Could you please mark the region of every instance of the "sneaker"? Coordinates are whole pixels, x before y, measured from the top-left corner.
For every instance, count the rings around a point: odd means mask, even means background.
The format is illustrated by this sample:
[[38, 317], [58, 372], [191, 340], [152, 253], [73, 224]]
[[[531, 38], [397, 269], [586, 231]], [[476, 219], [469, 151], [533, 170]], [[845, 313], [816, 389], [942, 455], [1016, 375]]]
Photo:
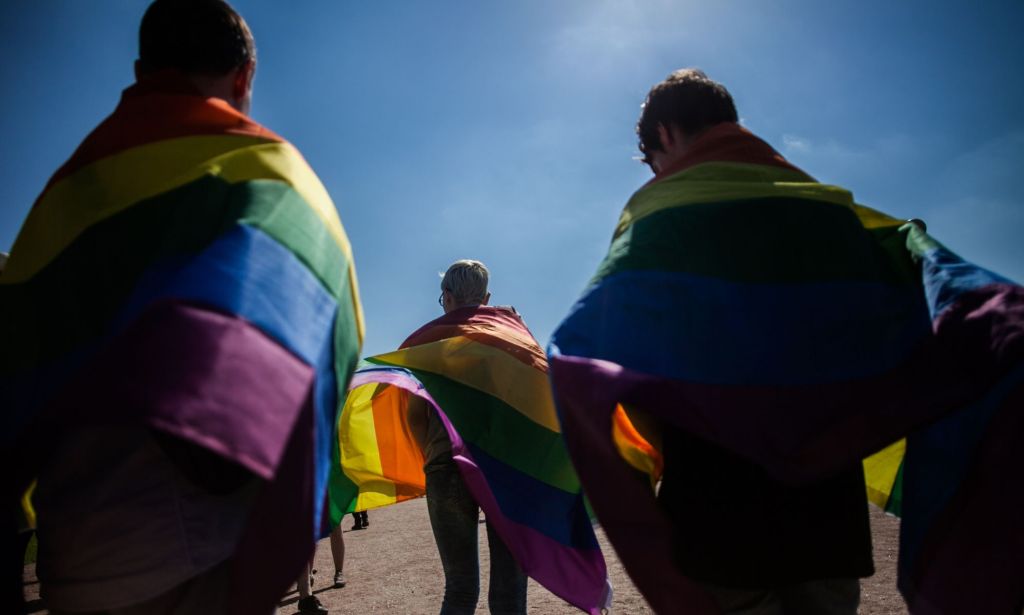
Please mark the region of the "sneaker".
[[320, 603], [317, 597], [312, 595], [300, 599], [298, 602], [298, 613], [302, 614], [321, 615], [328, 615], [330, 611]]
[[333, 587], [338, 588], [342, 588], [346, 586], [346, 581], [343, 572], [336, 572], [334, 575], [334, 580]]

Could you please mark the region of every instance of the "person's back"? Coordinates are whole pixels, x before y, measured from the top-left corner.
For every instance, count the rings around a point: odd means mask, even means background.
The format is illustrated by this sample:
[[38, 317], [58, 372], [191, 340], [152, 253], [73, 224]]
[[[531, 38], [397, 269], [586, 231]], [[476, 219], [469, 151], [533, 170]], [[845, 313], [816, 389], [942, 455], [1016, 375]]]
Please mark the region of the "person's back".
[[[131, 425], [99, 426], [60, 436], [54, 444], [53, 453], [41, 469], [34, 499], [39, 515], [39, 575], [43, 597], [54, 611], [86, 611], [123, 608], [143, 604], [226, 561], [244, 528], [244, 519], [257, 486], [256, 481], [222, 458], [175, 439], [151, 435], [148, 427]], [[140, 49], [136, 67], [137, 84], [127, 91], [119, 111], [138, 125], [129, 130], [112, 117], [91, 134], [53, 181], [75, 174], [79, 168], [109, 156], [125, 145], [117, 140], [142, 140], [137, 132], [146, 121], [159, 126], [159, 120], [132, 108], [144, 106], [148, 94], [196, 97], [217, 95], [243, 114], [248, 109], [256, 50], [246, 24], [225, 5], [208, 2], [177, 3], [156, 2], [148, 9], [140, 28]], [[216, 612], [225, 608], [223, 592], [211, 588], [195, 603]], [[211, 489], [208, 477], [234, 472], [227, 485]], [[187, 126], [172, 119], [162, 124], [170, 131], [187, 131]], [[130, 165], [112, 161], [110, 173], [130, 173]], [[116, 274], [114, 266], [97, 273], [98, 278]], [[150, 603], [146, 608], [156, 611], [168, 608], [167, 604]], [[187, 479], [179, 468], [192, 467]], [[96, 485], [95, 476], [103, 476], [102, 488]]]
[[[591, 347], [595, 358], [613, 357], [617, 349], [653, 373], [674, 374], [693, 385], [772, 382], [781, 355], [813, 352], [815, 323], [801, 323], [797, 317], [771, 319], [790, 302], [800, 302], [804, 291], [769, 287], [779, 277], [783, 282], [824, 279], [834, 270], [843, 275], [870, 276], [875, 256], [869, 254], [860, 271], [850, 271], [851, 256], [821, 253], [786, 241], [805, 231], [799, 216], [803, 213], [826, 220], [850, 214], [818, 204], [810, 192], [788, 198], [769, 192], [774, 180], [811, 184], [815, 181], [741, 126], [730, 93], [697, 70], [678, 71], [650, 90], [637, 126], [641, 151], [656, 176], [644, 190], [663, 195], [657, 205], [631, 204], [623, 215], [610, 255], [598, 275], [622, 285], [612, 302], [594, 297], [590, 308], [579, 311], [556, 334], [552, 342], [562, 351]], [[865, 484], [859, 463], [832, 471], [828, 478], [803, 486], [786, 485], [754, 461], [665, 421], [659, 427], [665, 469], [657, 499], [671, 523], [670, 551], [678, 572], [702, 583], [728, 613], [751, 601], [785, 606], [792, 592], [801, 592], [817, 612], [856, 613], [860, 578], [873, 573]], [[783, 416], [789, 409], [759, 400], [748, 411], [764, 417]], [[790, 348], [761, 344], [753, 333], [766, 326]], [[733, 230], [734, 241], [717, 241], [726, 228]], [[714, 412], [714, 395], [709, 391], [708, 412]], [[820, 294], [824, 306], [833, 298]], [[645, 409], [637, 403], [626, 412]], [[756, 425], [742, 428], [756, 433]]]
[[[673, 545], [677, 564], [684, 574], [716, 588], [721, 605], [728, 605], [736, 594], [769, 596], [774, 591], [785, 607], [787, 594], [810, 581], [832, 580], [809, 606], [812, 612], [856, 613], [859, 588], [857, 578], [873, 575], [870, 532], [863, 472], [858, 463], [830, 479], [802, 487], [785, 485], [753, 462], [676, 428], [666, 427], [663, 436], [665, 471], [658, 499], [674, 521]], [[686, 159], [720, 136], [736, 140], [749, 150], [763, 149], [763, 157], [782, 159], [764, 143], [733, 128], [738, 120], [732, 100], [725, 88], [696, 71], [679, 71], [651, 90], [638, 124], [642, 150], [658, 177], [665, 177], [687, 166]], [[733, 214], [738, 225], [772, 217], [772, 202], [757, 204], [765, 212], [749, 216], [740, 206]], [[766, 414], [778, 413], [785, 408], [759, 407]], [[769, 225], [757, 230], [766, 236], [773, 233]], [[823, 269], [829, 266], [820, 262], [810, 265]], [[784, 207], [776, 215], [791, 215]]]
[[[658, 612], [855, 613], [859, 577], [872, 572], [863, 460], [883, 449], [885, 473], [869, 462], [872, 501], [886, 507], [893, 501], [902, 513], [899, 585], [912, 611], [959, 612], [983, 604], [989, 612], [1009, 612], [1022, 603], [1019, 580], [1004, 576], [1005, 562], [1019, 560], [1019, 543], [972, 539], [978, 535], [1020, 536], [1019, 524], [999, 514], [1002, 487], [1016, 477], [1010, 452], [1024, 387], [1019, 352], [1005, 350], [1023, 339], [1022, 287], [962, 260], [927, 236], [921, 225], [900, 220], [856, 203], [849, 191], [817, 182], [737, 123], [735, 107], [726, 89], [693, 69], [675, 72], [651, 90], [637, 126], [642, 154], [656, 176], [633, 195], [623, 211], [606, 258], [569, 315], [553, 334], [549, 354], [552, 384], [568, 448], [598, 518], [638, 588]], [[962, 518], [989, 519], [971, 527]], [[662, 476], [658, 495], [650, 487]]]
[[[3, 452], [22, 461], [12, 487], [19, 492], [36, 475], [41, 592], [52, 612], [270, 612], [311, 549], [326, 485], [312, 481], [313, 467], [329, 464], [329, 452], [314, 448], [316, 424], [330, 424], [337, 404], [334, 386], [312, 389], [315, 379], [347, 382], [361, 341], [350, 248], [329, 196], [293, 146], [248, 118], [256, 56], [253, 37], [243, 18], [222, 0], [156, 0], [141, 21], [135, 84], [126, 90], [115, 112], [97, 127], [52, 178], [23, 225], [0, 285], [6, 328], [4, 336], [15, 350], [3, 366], [11, 385], [4, 393], [12, 428]], [[278, 551], [270, 566], [252, 556], [259, 546]], [[282, 516], [268, 497], [295, 501], [294, 511]]]
[[[442, 419], [421, 397], [410, 400], [408, 411], [409, 426], [423, 453], [428, 513], [445, 576], [444, 596], [440, 612], [444, 615], [474, 613], [479, 593], [479, 558], [477, 552], [478, 523], [480, 506], [466, 485], [452, 456], [452, 444]], [[510, 615], [526, 613], [526, 576], [502, 539], [488, 521], [487, 531], [491, 570], [488, 600], [491, 612]], [[490, 294], [487, 290], [489, 273], [481, 262], [464, 260], [450, 266], [442, 281], [439, 301], [445, 314], [464, 313], [468, 316], [488, 302]]]
[[442, 279], [439, 302], [446, 313], [417, 329], [395, 351], [367, 358], [355, 375], [339, 421], [339, 471], [332, 473], [331, 518], [339, 522], [348, 512], [392, 504], [424, 495], [445, 578], [441, 613], [473, 613], [476, 607], [481, 586], [478, 547], [481, 510], [485, 515], [491, 566], [487, 603], [492, 613], [522, 613], [526, 611], [526, 575], [569, 603], [590, 613], [607, 607], [610, 601], [607, 570], [584, 503], [579, 481], [568, 458], [552, 400], [544, 354], [521, 316], [512, 307], [490, 307], [487, 270], [480, 262], [467, 260], [454, 263]]
[[[774, 478], [762, 467], [682, 430], [666, 428], [663, 434], [664, 472], [658, 499], [675, 524], [673, 540], [676, 565], [689, 577], [718, 587], [755, 590], [796, 586], [819, 579], [850, 579], [844, 584], [832, 582], [849, 608], [856, 610], [859, 579], [874, 574], [863, 470], [859, 464], [829, 479], [807, 486], [792, 486]], [[766, 406], [765, 413], [778, 410]]]

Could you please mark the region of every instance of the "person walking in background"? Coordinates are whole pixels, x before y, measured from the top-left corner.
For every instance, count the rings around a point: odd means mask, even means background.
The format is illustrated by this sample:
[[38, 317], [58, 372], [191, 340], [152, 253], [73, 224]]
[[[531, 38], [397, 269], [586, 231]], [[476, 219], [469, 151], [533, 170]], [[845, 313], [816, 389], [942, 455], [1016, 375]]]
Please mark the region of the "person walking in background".
[[35, 477], [40, 591], [51, 613], [270, 613], [311, 555], [323, 508], [326, 485], [316, 479], [331, 460], [316, 434], [333, 425], [338, 406], [336, 389], [348, 383], [363, 339], [350, 245], [329, 196], [295, 147], [249, 118], [256, 64], [255, 40], [245, 20], [223, 0], [155, 0], [141, 20], [135, 84], [125, 90], [118, 105], [52, 177], [21, 227], [0, 282], [0, 337], [3, 341], [0, 448], [8, 506], [15, 506]]
[[[452, 443], [441, 419], [421, 397], [411, 398], [407, 411], [410, 430], [423, 452], [428, 513], [445, 576], [445, 589], [441, 615], [456, 615], [474, 613], [479, 593], [479, 559], [477, 543], [480, 506], [467, 487], [452, 457]], [[486, 524], [491, 567], [488, 601], [492, 614], [526, 614], [527, 578], [504, 542], [491, 525]], [[461, 312], [467, 317], [481, 310], [511, 310], [511, 308], [486, 308], [490, 297], [488, 290], [489, 272], [480, 261], [462, 260], [450, 265], [442, 280], [439, 301], [445, 313]]]
[[556, 595], [586, 612], [595, 612], [610, 605], [611, 592], [604, 560], [587, 512], [580, 485], [567, 454], [552, 400], [545, 355], [514, 307], [490, 307], [489, 272], [479, 260], [459, 260], [443, 274], [438, 302], [445, 313], [412, 333], [395, 351], [366, 358], [355, 375], [338, 423], [338, 471], [331, 473], [330, 509], [333, 519], [340, 519], [351, 510], [366, 510], [426, 496], [428, 513], [446, 581], [441, 614], [474, 613], [480, 592], [479, 534], [481, 510], [487, 515], [485, 524], [490, 558], [490, 575], [487, 601], [491, 613], [526, 613], [527, 575]]
[[368, 515], [367, 511], [358, 511], [351, 513], [354, 519], [354, 523], [351, 529], [354, 530], [358, 530], [367, 529], [369, 524], [368, 521]]

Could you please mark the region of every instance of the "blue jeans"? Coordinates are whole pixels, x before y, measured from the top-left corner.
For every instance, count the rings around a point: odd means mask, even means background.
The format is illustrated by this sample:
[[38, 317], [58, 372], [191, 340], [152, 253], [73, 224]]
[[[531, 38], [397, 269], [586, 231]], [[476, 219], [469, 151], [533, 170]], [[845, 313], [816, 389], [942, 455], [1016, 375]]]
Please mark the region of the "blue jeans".
[[[432, 528], [445, 575], [445, 593], [440, 615], [461, 615], [474, 613], [480, 592], [479, 574], [478, 533], [479, 506], [467, 488], [456, 465], [452, 462], [426, 467], [426, 489], [428, 510]], [[493, 615], [526, 615], [527, 577], [490, 524], [486, 524], [490, 557], [490, 574], [487, 606]]]

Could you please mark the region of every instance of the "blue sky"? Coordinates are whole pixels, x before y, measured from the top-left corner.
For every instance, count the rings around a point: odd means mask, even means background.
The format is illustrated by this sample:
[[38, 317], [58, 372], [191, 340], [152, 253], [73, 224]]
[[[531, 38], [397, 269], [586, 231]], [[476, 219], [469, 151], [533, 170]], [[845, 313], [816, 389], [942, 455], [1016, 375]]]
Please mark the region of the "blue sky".
[[[411, 331], [437, 315], [438, 275], [456, 258], [479, 258], [491, 268], [493, 302], [515, 305], [544, 345], [604, 255], [616, 219], [628, 196], [650, 176], [636, 157], [634, 123], [647, 88], [676, 68], [696, 65], [729, 87], [744, 124], [821, 181], [844, 185], [863, 203], [901, 217], [923, 217], [936, 237], [966, 257], [1019, 281], [1024, 280], [1024, 78], [1023, 2], [899, 2], [584, 0], [321, 2], [235, 1], [256, 35], [259, 54], [253, 117], [298, 145], [331, 192], [353, 244], [367, 319], [366, 354], [390, 351]], [[0, 11], [0, 55], [3, 206], [0, 210], [0, 250], [8, 251], [29, 208], [46, 180], [95, 124], [113, 109], [123, 88], [131, 84], [138, 22], [147, 3], [135, 0], [3, 2]]]

